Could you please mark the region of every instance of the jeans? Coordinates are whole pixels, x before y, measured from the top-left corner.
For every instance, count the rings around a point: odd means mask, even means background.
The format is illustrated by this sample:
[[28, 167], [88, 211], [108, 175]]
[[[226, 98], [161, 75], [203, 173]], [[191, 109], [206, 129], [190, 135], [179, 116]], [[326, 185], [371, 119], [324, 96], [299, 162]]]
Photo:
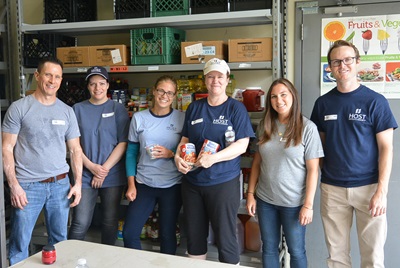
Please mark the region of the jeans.
[[160, 252], [173, 255], [176, 253], [177, 244], [176, 239], [176, 225], [178, 216], [182, 205], [181, 194], [181, 185], [178, 184], [168, 188], [154, 188], [140, 183], [136, 183], [137, 195], [136, 199], [132, 202], [130, 202], [127, 211], [123, 231], [124, 246], [128, 248], [141, 249], [140, 235], [143, 227], [154, 208], [155, 204], [158, 203], [159, 221]]
[[257, 212], [259, 220], [260, 229], [262, 242], [263, 242], [262, 251], [263, 268], [269, 267], [276, 268], [280, 267], [279, 260], [279, 244], [281, 240], [281, 227], [282, 225], [290, 255], [290, 268], [307, 268], [307, 260], [305, 246], [305, 235], [306, 227], [300, 225], [298, 218], [301, 207], [285, 207], [272, 205], [257, 198]]
[[25, 259], [29, 256], [29, 246], [32, 234], [34, 228], [40, 212], [44, 209], [45, 224], [46, 224], [48, 236], [48, 244], [54, 244], [67, 239], [67, 228], [69, 212], [69, 201], [67, 197], [70, 187], [68, 175], [67, 177], [52, 183], [42, 183], [38, 182], [30, 183], [19, 183], [26, 193], [28, 204], [22, 209], [12, 208], [11, 213], [11, 230], [9, 242], [9, 258], [10, 266]]
[[96, 189], [92, 188], [82, 188], [82, 196], [78, 206], [74, 207], [73, 212], [71, 226], [69, 232], [68, 238], [71, 239], [84, 240], [87, 232], [91, 224], [98, 195], [101, 202], [100, 206], [102, 214], [101, 233], [101, 244], [114, 245], [117, 237], [119, 214], [119, 208], [124, 187], [125, 186], [118, 186], [116, 187], [112, 187]]

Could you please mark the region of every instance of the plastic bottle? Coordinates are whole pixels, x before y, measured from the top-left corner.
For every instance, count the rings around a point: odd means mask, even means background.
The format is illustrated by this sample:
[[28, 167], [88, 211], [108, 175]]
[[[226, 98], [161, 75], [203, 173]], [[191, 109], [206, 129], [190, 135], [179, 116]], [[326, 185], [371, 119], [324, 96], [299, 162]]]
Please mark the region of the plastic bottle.
[[192, 94], [193, 93], [198, 92], [202, 92], [203, 88], [203, 83], [202, 76], [200, 75], [193, 75], [191, 79], [191, 86], [190, 86]]
[[178, 83], [178, 91], [182, 91], [184, 93], [188, 93], [190, 90], [190, 86], [189, 81], [186, 77], [185, 75], [181, 75], [179, 80], [177, 81]]
[[246, 222], [245, 227], [245, 246], [247, 250], [259, 252], [261, 249], [261, 243], [262, 245], [261, 238], [260, 230], [259, 226], [257, 217], [252, 217]]
[[113, 101], [118, 102], [119, 98], [119, 90], [113, 90], [112, 95], [112, 99]]
[[125, 90], [121, 90], [120, 93], [119, 102], [124, 105], [126, 104], [126, 99]]
[[232, 127], [233, 126], [228, 126], [225, 132], [225, 146], [227, 147], [233, 143], [234, 141], [235, 143], [235, 132]]
[[226, 93], [227, 95], [232, 97], [233, 94], [236, 87], [236, 81], [233, 74], [231, 74], [230, 77], [229, 82], [226, 88]]
[[89, 268], [89, 265], [88, 267], [86, 259], [82, 258], [80, 258], [80, 260], [79, 258], [75, 267], [76, 268]]

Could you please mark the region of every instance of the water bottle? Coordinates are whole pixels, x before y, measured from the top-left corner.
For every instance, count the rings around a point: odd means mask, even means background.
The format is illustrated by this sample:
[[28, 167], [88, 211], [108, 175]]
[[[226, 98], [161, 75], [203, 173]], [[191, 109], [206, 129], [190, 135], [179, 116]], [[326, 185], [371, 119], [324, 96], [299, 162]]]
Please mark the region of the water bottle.
[[125, 92], [126, 91], [122, 90], [121, 89], [120, 94], [119, 102], [123, 104], [124, 106], [126, 103], [126, 97]]
[[86, 259], [82, 258], [80, 259], [78, 259], [77, 264], [75, 268], [89, 268], [89, 265], [88, 267]]
[[119, 98], [119, 90], [114, 90], [112, 94], [112, 100], [116, 102], [118, 102]]
[[233, 143], [235, 142], [235, 132], [232, 127], [233, 126], [228, 126], [226, 131], [225, 132], [225, 146], [227, 147]]

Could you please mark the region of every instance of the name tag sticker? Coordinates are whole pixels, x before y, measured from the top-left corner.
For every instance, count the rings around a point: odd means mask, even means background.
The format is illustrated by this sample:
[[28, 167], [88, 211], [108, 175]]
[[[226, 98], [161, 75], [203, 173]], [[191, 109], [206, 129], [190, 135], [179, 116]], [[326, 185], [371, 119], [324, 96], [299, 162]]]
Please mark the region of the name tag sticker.
[[333, 115], [325, 115], [324, 118], [325, 121], [336, 120], [337, 120], [337, 115], [335, 114]]
[[63, 120], [52, 120], [52, 125], [65, 125], [65, 121]]
[[102, 118], [106, 118], [114, 116], [114, 112], [110, 113], [104, 113], [102, 114]]
[[201, 118], [196, 120], [195, 120], [191, 122], [192, 125], [199, 124], [197, 123], [202, 123], [203, 122], [203, 118]]

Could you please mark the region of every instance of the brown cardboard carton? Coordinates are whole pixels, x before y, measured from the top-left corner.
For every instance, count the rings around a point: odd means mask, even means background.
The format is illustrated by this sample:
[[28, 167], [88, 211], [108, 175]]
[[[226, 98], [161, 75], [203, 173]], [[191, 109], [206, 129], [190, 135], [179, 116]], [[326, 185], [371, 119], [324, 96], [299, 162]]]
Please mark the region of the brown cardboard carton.
[[90, 46], [90, 62], [91, 66], [107, 66], [124, 65], [128, 65], [128, 54], [126, 45], [104, 45], [100, 46]]
[[60, 47], [56, 48], [57, 54], [57, 58], [63, 62], [64, 67], [85, 67], [90, 66], [89, 53], [89, 46], [77, 46], [75, 47]]
[[251, 62], [268, 61], [272, 61], [272, 38], [253, 38], [251, 39], [231, 39], [228, 41], [229, 47], [229, 62]]
[[[190, 42], [181, 42], [181, 64], [193, 64], [204, 63], [213, 58], [217, 58], [227, 60], [228, 49], [227, 44], [223, 41], [194, 41]], [[202, 44], [202, 48], [203, 54], [199, 55], [191, 56], [191, 54], [194, 50], [191, 49], [193, 45], [197, 44]]]

